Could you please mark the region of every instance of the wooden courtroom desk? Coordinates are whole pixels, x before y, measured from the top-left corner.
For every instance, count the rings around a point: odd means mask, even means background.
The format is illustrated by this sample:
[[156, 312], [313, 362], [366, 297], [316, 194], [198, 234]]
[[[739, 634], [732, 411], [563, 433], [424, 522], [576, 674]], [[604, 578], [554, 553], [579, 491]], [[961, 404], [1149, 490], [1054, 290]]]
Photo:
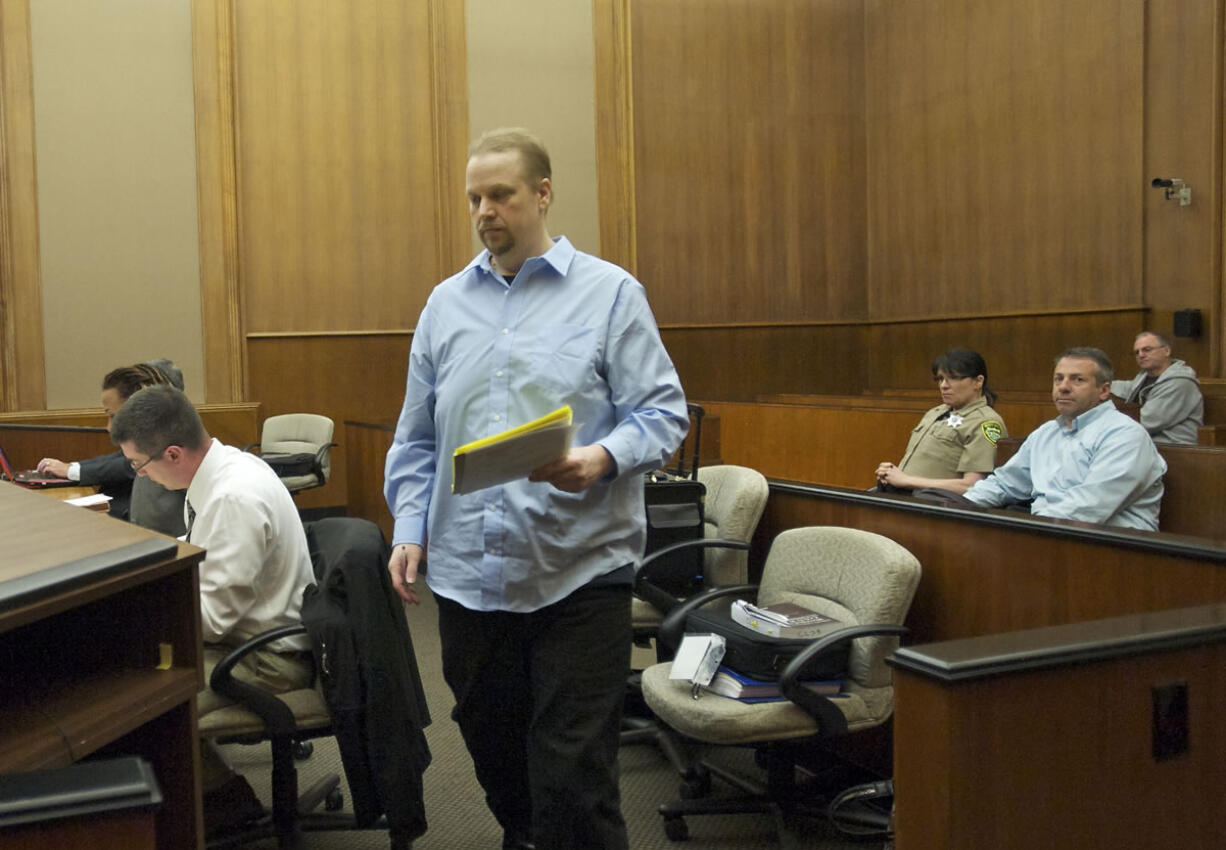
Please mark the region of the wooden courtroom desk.
[[1226, 846], [1226, 824], [1221, 815], [1226, 796], [1220, 768], [1226, 761], [1226, 726], [1221, 705], [1226, 698], [1226, 605], [1217, 604], [902, 648], [895, 655], [895, 847], [899, 850], [1029, 850], [1033, 848], [1206, 848]]
[[[158, 848], [176, 850], [201, 846], [200, 786], [195, 697], [203, 685], [197, 569], [204, 550], [4, 482], [0, 484], [0, 773], [13, 773], [68, 765], [87, 756], [139, 755], [151, 762], [164, 797], [155, 817]], [[167, 669], [158, 669], [161, 644], [169, 645], [174, 663]], [[7, 832], [0, 835], [0, 849], [19, 839]], [[122, 844], [94, 843], [94, 849]]]

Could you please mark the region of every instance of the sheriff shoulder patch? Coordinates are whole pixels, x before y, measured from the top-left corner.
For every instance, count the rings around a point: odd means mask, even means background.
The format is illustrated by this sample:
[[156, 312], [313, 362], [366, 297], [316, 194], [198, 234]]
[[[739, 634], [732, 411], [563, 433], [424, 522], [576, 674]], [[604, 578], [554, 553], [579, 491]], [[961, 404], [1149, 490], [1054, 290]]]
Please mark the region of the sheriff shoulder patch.
[[983, 435], [994, 446], [1003, 434], [1003, 428], [1001, 423], [996, 421], [986, 421], [981, 424], [980, 429]]

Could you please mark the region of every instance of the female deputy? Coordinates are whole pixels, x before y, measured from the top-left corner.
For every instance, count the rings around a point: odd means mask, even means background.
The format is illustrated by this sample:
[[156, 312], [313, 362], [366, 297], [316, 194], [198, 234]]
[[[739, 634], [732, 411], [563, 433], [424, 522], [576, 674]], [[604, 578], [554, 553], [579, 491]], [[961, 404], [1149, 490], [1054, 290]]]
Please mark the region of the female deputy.
[[1007, 433], [1002, 420], [991, 406], [997, 397], [987, 386], [987, 365], [978, 353], [962, 349], [953, 349], [937, 357], [932, 363], [932, 373], [940, 389], [942, 404], [927, 412], [913, 431], [902, 460], [897, 466], [888, 462], [881, 463], [876, 471], [879, 489], [910, 490], [924, 488], [938, 488], [962, 494], [975, 482], [987, 476], [995, 468], [996, 442]]

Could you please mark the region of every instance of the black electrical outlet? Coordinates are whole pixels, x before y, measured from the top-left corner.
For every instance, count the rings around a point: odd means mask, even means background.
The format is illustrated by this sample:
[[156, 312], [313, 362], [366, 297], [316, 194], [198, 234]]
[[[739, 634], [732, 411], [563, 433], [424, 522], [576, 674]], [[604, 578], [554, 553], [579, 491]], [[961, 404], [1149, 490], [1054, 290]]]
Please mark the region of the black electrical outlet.
[[1154, 760], [1160, 761], [1176, 757], [1187, 752], [1189, 744], [1188, 695], [1186, 681], [1152, 687], [1152, 748]]

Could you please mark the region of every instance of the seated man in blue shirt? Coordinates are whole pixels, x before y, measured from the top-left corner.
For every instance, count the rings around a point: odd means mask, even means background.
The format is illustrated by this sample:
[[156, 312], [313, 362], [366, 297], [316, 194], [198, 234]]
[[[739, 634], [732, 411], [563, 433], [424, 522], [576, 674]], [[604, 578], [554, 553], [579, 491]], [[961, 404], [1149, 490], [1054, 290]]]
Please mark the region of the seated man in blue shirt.
[[1113, 369], [1109, 359], [1099, 348], [1082, 347], [1065, 350], [1056, 360], [1052, 394], [1059, 416], [1036, 429], [1008, 462], [970, 488], [965, 495], [968, 500], [988, 507], [1032, 499], [1032, 514], [1138, 529], [1157, 530], [1166, 465], [1143, 426], [1116, 409], [1110, 400]]
[[[630, 662], [632, 581], [646, 541], [643, 472], [664, 465], [689, 427], [685, 398], [640, 284], [625, 270], [575, 249], [565, 237], [551, 238], [545, 221], [552, 198], [550, 161], [542, 144], [523, 130], [488, 132], [471, 150], [465, 181], [472, 223], [486, 249], [458, 273], [435, 288], [419, 318], [411, 346], [405, 402], [387, 459], [385, 493], [395, 521], [390, 573], [403, 599], [416, 603], [418, 567], [428, 560], [427, 581], [437, 603], [444, 676], [455, 697], [454, 712], [490, 809], [504, 830], [503, 848], [627, 850], [628, 838], [620, 807], [617, 763], [621, 709]], [[452, 492], [452, 456], [457, 447], [537, 418], [566, 403], [579, 426], [569, 453], [520, 479], [464, 494]]]

